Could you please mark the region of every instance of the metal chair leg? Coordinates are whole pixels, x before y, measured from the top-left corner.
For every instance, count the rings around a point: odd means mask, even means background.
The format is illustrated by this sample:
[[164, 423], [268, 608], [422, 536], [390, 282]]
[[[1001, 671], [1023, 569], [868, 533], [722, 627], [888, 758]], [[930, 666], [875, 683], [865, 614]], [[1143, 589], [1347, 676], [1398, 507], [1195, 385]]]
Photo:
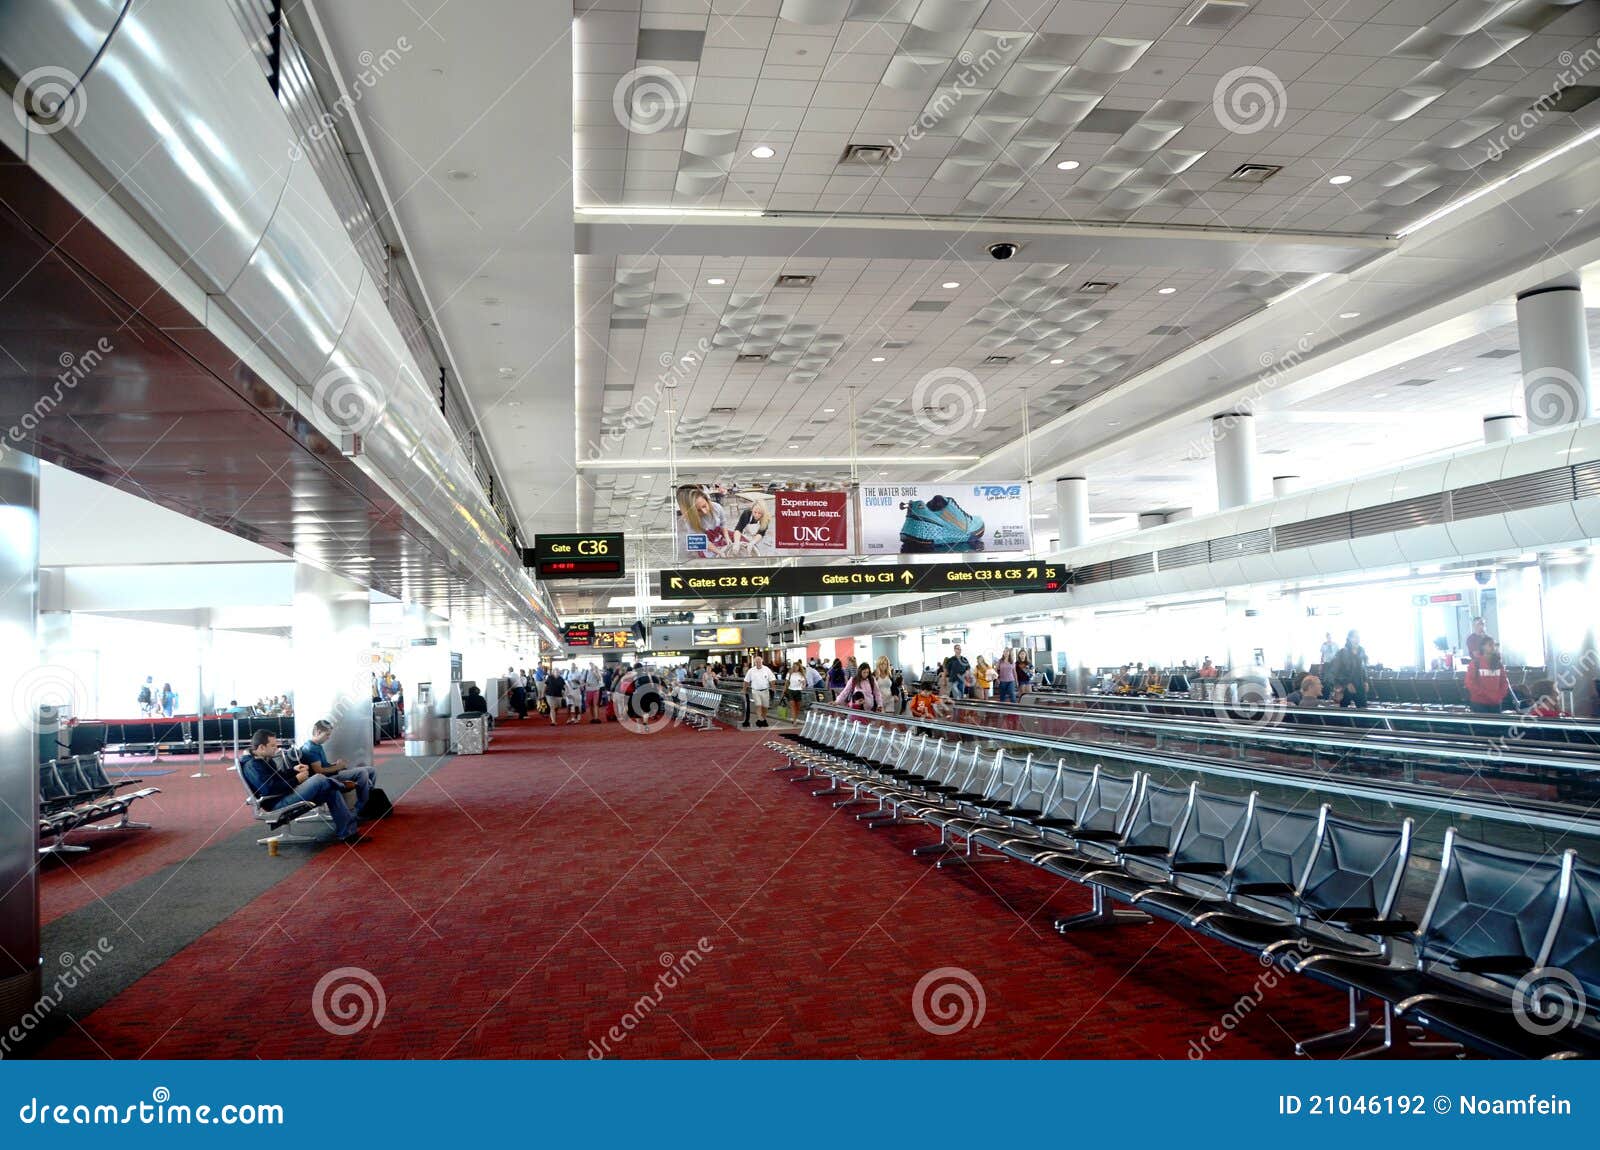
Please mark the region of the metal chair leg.
[[1150, 916], [1141, 911], [1115, 906], [1106, 898], [1104, 890], [1098, 887], [1091, 887], [1092, 905], [1089, 911], [1054, 921], [1054, 928], [1060, 933], [1066, 933], [1074, 930], [1149, 922]]

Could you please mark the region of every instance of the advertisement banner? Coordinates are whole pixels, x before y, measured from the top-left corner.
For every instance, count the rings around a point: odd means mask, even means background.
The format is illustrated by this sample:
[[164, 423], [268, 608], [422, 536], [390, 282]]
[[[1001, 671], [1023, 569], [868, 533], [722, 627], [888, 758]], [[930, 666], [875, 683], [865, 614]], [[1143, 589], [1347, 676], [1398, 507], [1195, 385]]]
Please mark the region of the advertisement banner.
[[929, 484], [925, 483], [865, 484], [861, 486], [859, 529], [862, 555], [1027, 552], [1031, 546], [1031, 527], [1027, 485], [1019, 482]]
[[684, 485], [677, 489], [676, 528], [678, 552], [683, 559], [713, 559], [804, 556], [837, 556], [852, 553], [849, 492], [837, 485], [768, 483], [759, 485], [713, 484]]

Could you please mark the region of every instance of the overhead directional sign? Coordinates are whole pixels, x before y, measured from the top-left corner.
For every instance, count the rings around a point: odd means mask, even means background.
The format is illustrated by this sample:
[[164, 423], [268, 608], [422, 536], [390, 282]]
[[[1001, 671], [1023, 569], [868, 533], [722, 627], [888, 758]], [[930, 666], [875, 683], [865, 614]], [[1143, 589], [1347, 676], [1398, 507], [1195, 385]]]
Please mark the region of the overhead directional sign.
[[976, 589], [1042, 592], [1059, 590], [1069, 582], [1065, 568], [1058, 564], [1025, 560], [1021, 561], [918, 565], [876, 564], [842, 566], [785, 566], [673, 569], [660, 572], [660, 595], [665, 599], [740, 598], [777, 595], [926, 593]]

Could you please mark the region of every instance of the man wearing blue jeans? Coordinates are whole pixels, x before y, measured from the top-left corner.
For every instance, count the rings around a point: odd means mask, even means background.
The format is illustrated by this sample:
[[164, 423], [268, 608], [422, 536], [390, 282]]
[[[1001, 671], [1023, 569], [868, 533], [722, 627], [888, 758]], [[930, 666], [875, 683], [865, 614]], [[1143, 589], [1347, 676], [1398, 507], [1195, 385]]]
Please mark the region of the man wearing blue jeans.
[[965, 677], [970, 669], [970, 662], [961, 654], [961, 645], [957, 644], [953, 648], [953, 654], [945, 660], [945, 666], [951, 699], [962, 699], [967, 692]]
[[279, 763], [276, 758], [276, 737], [268, 731], [258, 730], [253, 736], [250, 751], [240, 757], [239, 766], [242, 775], [265, 809], [270, 810], [303, 801], [328, 807], [338, 839], [353, 846], [359, 839], [354, 812], [350, 811], [344, 799], [344, 791], [354, 783], [342, 783], [329, 776], [313, 773], [307, 765], [295, 769]]
[[355, 811], [358, 817], [364, 809], [369, 795], [376, 782], [376, 773], [373, 767], [349, 767], [344, 759], [330, 762], [323, 747], [332, 735], [332, 725], [324, 719], [314, 722], [312, 737], [300, 747], [301, 763], [311, 768], [311, 773], [331, 777], [343, 783], [354, 783], [356, 796]]

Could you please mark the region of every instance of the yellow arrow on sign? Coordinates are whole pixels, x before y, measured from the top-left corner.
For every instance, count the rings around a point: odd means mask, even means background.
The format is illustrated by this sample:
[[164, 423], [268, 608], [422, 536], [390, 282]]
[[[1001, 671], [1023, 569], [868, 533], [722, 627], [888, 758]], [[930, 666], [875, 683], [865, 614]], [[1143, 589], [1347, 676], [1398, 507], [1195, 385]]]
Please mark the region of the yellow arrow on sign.
[[1027, 570], [1027, 578], [1032, 579], [1037, 577], [1038, 570], [1037, 567], [1029, 567]]
[[902, 573], [901, 580], [908, 585], [912, 582], [914, 577], [912, 573], [909, 570]]
[[672, 576], [670, 579], [670, 587], [674, 589], [682, 589], [682, 579], [677, 576]]

